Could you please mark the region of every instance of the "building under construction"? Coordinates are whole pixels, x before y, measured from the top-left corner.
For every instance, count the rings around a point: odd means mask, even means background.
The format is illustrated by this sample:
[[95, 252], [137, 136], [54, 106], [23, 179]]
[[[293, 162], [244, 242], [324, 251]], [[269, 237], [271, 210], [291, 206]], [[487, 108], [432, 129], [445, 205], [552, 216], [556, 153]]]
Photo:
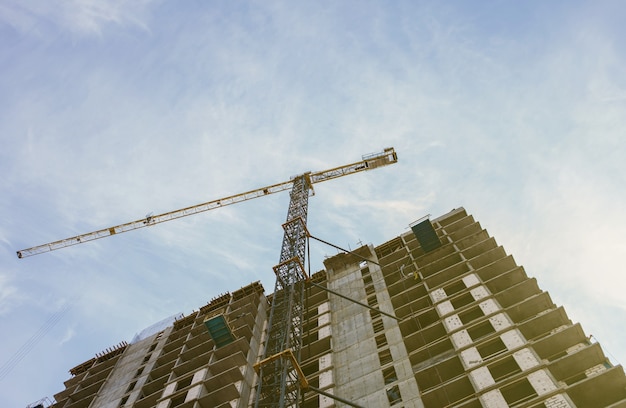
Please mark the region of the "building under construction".
[[[300, 407], [490, 407], [540, 407], [551, 408], [626, 407], [626, 378], [622, 367], [612, 365], [597, 342], [591, 342], [579, 324], [571, 322], [562, 306], [558, 306], [474, 218], [461, 207], [437, 218], [414, 223], [409, 231], [378, 246], [369, 245], [326, 259], [325, 269], [302, 281], [303, 305], [298, 356], [287, 350], [276, 358], [291, 359], [294, 392]], [[123, 343], [71, 369], [64, 390], [55, 395], [54, 408], [123, 407], [148, 408], [175, 408], [256, 407], [271, 399], [257, 387], [263, 366], [271, 300], [281, 293], [267, 294], [258, 282], [218, 297], [196, 311], [127, 344]]]

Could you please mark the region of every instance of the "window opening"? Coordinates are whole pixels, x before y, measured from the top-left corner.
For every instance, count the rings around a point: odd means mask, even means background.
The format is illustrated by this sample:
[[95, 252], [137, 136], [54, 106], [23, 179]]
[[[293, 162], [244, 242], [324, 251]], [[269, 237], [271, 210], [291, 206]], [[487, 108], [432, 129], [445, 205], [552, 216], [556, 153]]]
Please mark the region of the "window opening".
[[384, 331], [384, 325], [381, 317], [379, 315], [372, 323], [375, 334], [376, 333]]
[[387, 397], [390, 405], [394, 405], [402, 401], [402, 400], [398, 385], [395, 385], [395, 386], [391, 388], [386, 390]]
[[383, 366], [387, 364], [392, 362], [393, 360], [389, 349], [384, 349], [386, 350], [382, 350], [378, 353], [381, 366]]
[[378, 304], [377, 299], [375, 294], [369, 294], [371, 295], [367, 297], [367, 301], [368, 305], [372, 307], [376, 307]]
[[397, 381], [397, 375], [394, 366], [391, 366], [383, 370], [383, 376], [385, 385], [387, 385]]
[[377, 336], [376, 335], [375, 339], [377, 346], [377, 348], [381, 348], [388, 344], [387, 341], [385, 334], [382, 334]]
[[369, 285], [373, 285], [373, 280], [370, 274], [369, 273], [367, 274], [363, 274], [362, 277], [363, 280], [365, 285], [367, 286]]

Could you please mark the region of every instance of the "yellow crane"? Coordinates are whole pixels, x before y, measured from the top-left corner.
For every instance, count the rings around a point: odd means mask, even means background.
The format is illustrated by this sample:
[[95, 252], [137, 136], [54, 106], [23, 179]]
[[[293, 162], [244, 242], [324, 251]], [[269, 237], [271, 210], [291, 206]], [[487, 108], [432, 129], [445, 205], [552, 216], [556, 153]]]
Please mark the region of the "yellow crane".
[[[149, 226], [283, 191], [290, 190], [290, 202], [286, 221], [283, 225], [284, 233], [279, 264], [274, 267], [276, 279], [268, 323], [267, 339], [261, 361], [255, 366], [259, 376], [255, 404], [255, 408], [264, 407], [298, 407], [301, 389], [311, 388], [299, 367], [304, 303], [304, 286], [309, 279], [304, 269], [306, 242], [309, 235], [306, 226], [308, 207], [308, 197], [313, 193], [313, 184], [364, 171], [396, 163], [397, 157], [395, 150], [391, 147], [380, 152], [362, 156], [361, 161], [318, 172], [306, 172], [287, 181], [158, 215], [150, 216], [131, 222], [87, 233], [17, 251], [17, 257], [23, 258]], [[331, 394], [324, 395], [339, 399]]]

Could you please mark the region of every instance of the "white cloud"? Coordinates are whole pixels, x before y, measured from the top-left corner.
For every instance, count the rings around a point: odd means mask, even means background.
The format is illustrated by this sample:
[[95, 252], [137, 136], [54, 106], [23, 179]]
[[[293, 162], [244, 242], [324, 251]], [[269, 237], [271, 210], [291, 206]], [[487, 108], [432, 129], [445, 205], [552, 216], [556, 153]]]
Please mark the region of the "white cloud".
[[61, 346], [73, 339], [76, 334], [75, 329], [71, 327], [69, 328], [67, 328], [63, 336], [59, 342], [60, 347]]
[[107, 25], [128, 25], [147, 30], [147, 26], [143, 20], [147, 8], [154, 0], [139, 0], [135, 1], [121, 0], [61, 0], [52, 2], [44, 0], [32, 0], [27, 2], [16, 0], [9, 0], [0, 5], [0, 20], [6, 24], [21, 32], [32, 35], [43, 36], [51, 25], [57, 29], [75, 34], [86, 35], [100, 35]]
[[0, 274], [0, 316], [9, 313], [17, 307], [17, 300], [21, 297], [18, 292], [17, 288], [12, 282], [9, 276]]
[[[599, 304], [618, 306], [626, 311], [623, 294], [626, 289], [626, 280], [623, 276], [621, 256], [625, 245], [623, 241], [623, 232], [626, 228], [626, 221], [620, 204], [611, 199], [598, 185], [594, 175], [590, 176], [574, 168], [563, 168], [556, 184], [546, 183], [535, 191], [534, 202], [537, 220], [550, 220], [544, 226], [538, 221], [531, 239], [537, 243], [530, 249], [536, 258], [535, 262], [554, 266], [550, 273], [553, 280], [566, 290], [583, 292]], [[558, 249], [554, 250], [557, 242]]]

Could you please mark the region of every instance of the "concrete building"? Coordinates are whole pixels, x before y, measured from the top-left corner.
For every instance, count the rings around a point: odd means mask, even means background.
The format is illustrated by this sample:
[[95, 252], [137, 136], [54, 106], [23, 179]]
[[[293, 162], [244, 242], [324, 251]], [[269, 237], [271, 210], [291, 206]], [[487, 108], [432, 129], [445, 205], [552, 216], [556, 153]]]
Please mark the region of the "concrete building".
[[[540, 407], [551, 408], [626, 407], [626, 379], [622, 366], [612, 366], [598, 343], [590, 342], [578, 323], [573, 323], [525, 271], [464, 209], [457, 209], [438, 218], [415, 223], [409, 231], [379, 246], [364, 246], [348, 254], [340, 254], [325, 260], [325, 270], [312, 275], [311, 280], [346, 297], [341, 297], [311, 284], [307, 288], [300, 366], [310, 385], [364, 407]], [[119, 407], [198, 408], [254, 406], [256, 374], [254, 365], [261, 357], [270, 299], [258, 282], [233, 292], [222, 295], [188, 316], [182, 316], [166, 328], [117, 346], [70, 370], [72, 377], [65, 382], [65, 390], [55, 395], [55, 408]], [[309, 390], [303, 390], [303, 407], [342, 407], [346, 404]]]

